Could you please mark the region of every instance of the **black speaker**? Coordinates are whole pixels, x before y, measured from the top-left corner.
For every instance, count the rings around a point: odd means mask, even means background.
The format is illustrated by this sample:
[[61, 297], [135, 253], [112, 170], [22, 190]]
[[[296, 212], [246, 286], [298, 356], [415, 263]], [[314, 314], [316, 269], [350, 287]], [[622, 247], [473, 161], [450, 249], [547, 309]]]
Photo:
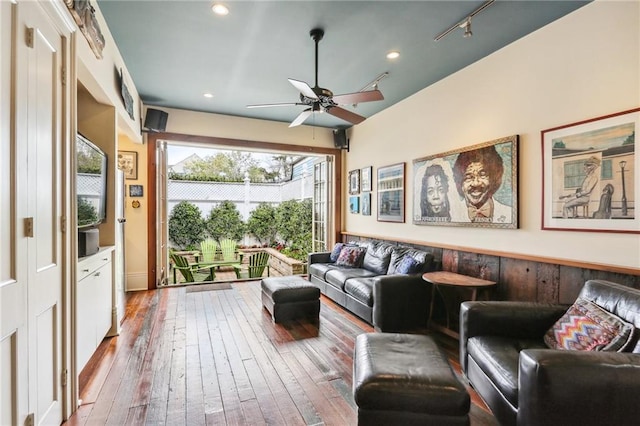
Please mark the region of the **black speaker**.
[[78, 257], [83, 257], [91, 255], [97, 253], [99, 249], [99, 230], [96, 228], [89, 229], [82, 229], [78, 230]]
[[334, 141], [334, 145], [336, 148], [343, 149], [349, 149], [349, 141], [346, 134], [346, 129], [334, 129], [333, 131]]
[[165, 132], [168, 117], [168, 113], [157, 109], [148, 108], [146, 112], [144, 127], [150, 131], [155, 132]]

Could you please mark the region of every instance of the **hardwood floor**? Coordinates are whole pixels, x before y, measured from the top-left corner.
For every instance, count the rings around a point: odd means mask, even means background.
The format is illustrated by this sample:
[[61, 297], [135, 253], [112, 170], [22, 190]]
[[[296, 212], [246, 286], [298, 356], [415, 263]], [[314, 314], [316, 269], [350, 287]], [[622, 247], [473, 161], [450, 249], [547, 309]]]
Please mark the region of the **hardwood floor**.
[[[302, 321], [281, 325], [273, 323], [269, 313], [261, 307], [259, 281], [226, 284], [220, 289], [204, 291], [212, 287], [182, 287], [132, 293], [128, 295], [126, 316], [119, 336], [105, 339], [79, 377], [81, 405], [66, 425], [249, 425], [356, 425], [356, 409], [352, 396], [352, 355], [355, 336], [364, 332], [372, 332], [373, 328], [323, 297], [319, 325]], [[470, 390], [472, 396], [471, 425], [478, 426], [497, 424], [480, 399]], [[459, 374], [457, 343], [446, 336], [434, 335], [446, 352], [455, 371]]]

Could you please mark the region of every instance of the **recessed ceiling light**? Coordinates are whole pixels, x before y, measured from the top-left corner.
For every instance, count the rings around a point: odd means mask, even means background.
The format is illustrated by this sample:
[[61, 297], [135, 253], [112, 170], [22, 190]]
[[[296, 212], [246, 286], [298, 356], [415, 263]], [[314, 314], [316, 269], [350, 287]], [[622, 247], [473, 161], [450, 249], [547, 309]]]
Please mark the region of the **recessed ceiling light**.
[[203, 97], [204, 96], [206, 98], [212, 98], [215, 96], [211, 93], [204, 93]]
[[229, 12], [229, 10], [225, 5], [217, 3], [214, 3], [212, 6], [212, 10], [215, 14], [220, 15], [227, 15]]
[[400, 55], [401, 54], [397, 51], [391, 51], [385, 56], [389, 59], [395, 59], [399, 57]]

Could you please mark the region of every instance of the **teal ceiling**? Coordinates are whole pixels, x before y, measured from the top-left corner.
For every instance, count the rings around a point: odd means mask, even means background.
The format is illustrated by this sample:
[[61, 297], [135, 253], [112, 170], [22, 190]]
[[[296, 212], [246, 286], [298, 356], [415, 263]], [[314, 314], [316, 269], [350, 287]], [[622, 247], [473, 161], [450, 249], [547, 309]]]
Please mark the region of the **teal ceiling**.
[[[225, 1], [231, 13], [223, 17], [214, 15], [210, 8], [213, 1], [99, 0], [98, 4], [127, 66], [130, 76], [146, 105], [183, 109], [286, 122], [293, 121], [304, 108], [300, 106], [248, 109], [249, 104], [299, 102], [299, 92], [287, 81], [288, 77], [315, 85], [314, 42], [308, 33], [318, 26], [326, 31], [319, 45], [318, 84], [336, 94], [357, 92], [384, 72], [390, 73], [378, 84], [385, 100], [344, 106], [348, 110], [369, 117], [588, 3], [584, 1], [497, 1], [472, 18], [472, 38], [463, 38], [464, 29], [457, 28], [439, 41], [433, 41], [436, 36], [465, 18], [485, 2], [477, 1]], [[314, 114], [304, 124], [326, 127], [349, 127], [350, 123], [327, 114]], [[398, 50], [401, 56], [395, 60], [386, 59], [386, 54], [392, 50]], [[204, 92], [212, 93], [214, 98], [204, 98]]]

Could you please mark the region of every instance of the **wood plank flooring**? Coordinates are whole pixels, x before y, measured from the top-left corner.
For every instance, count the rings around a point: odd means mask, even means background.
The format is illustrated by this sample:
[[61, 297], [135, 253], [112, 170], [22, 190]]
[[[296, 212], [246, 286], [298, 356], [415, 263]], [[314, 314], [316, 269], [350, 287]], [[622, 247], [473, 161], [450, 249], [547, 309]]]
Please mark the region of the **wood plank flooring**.
[[[221, 290], [193, 291], [184, 287], [129, 293], [120, 336], [105, 339], [79, 377], [81, 405], [66, 425], [355, 425], [357, 421], [355, 404], [352, 397], [352, 356], [355, 337], [360, 333], [373, 331], [370, 326], [323, 297], [319, 325], [304, 321], [281, 325], [273, 323], [269, 313], [261, 307], [259, 281], [235, 282]], [[475, 426], [496, 425], [495, 420], [472, 389], [471, 424]], [[459, 374], [457, 343], [446, 336], [434, 335], [447, 354], [454, 369]]]

